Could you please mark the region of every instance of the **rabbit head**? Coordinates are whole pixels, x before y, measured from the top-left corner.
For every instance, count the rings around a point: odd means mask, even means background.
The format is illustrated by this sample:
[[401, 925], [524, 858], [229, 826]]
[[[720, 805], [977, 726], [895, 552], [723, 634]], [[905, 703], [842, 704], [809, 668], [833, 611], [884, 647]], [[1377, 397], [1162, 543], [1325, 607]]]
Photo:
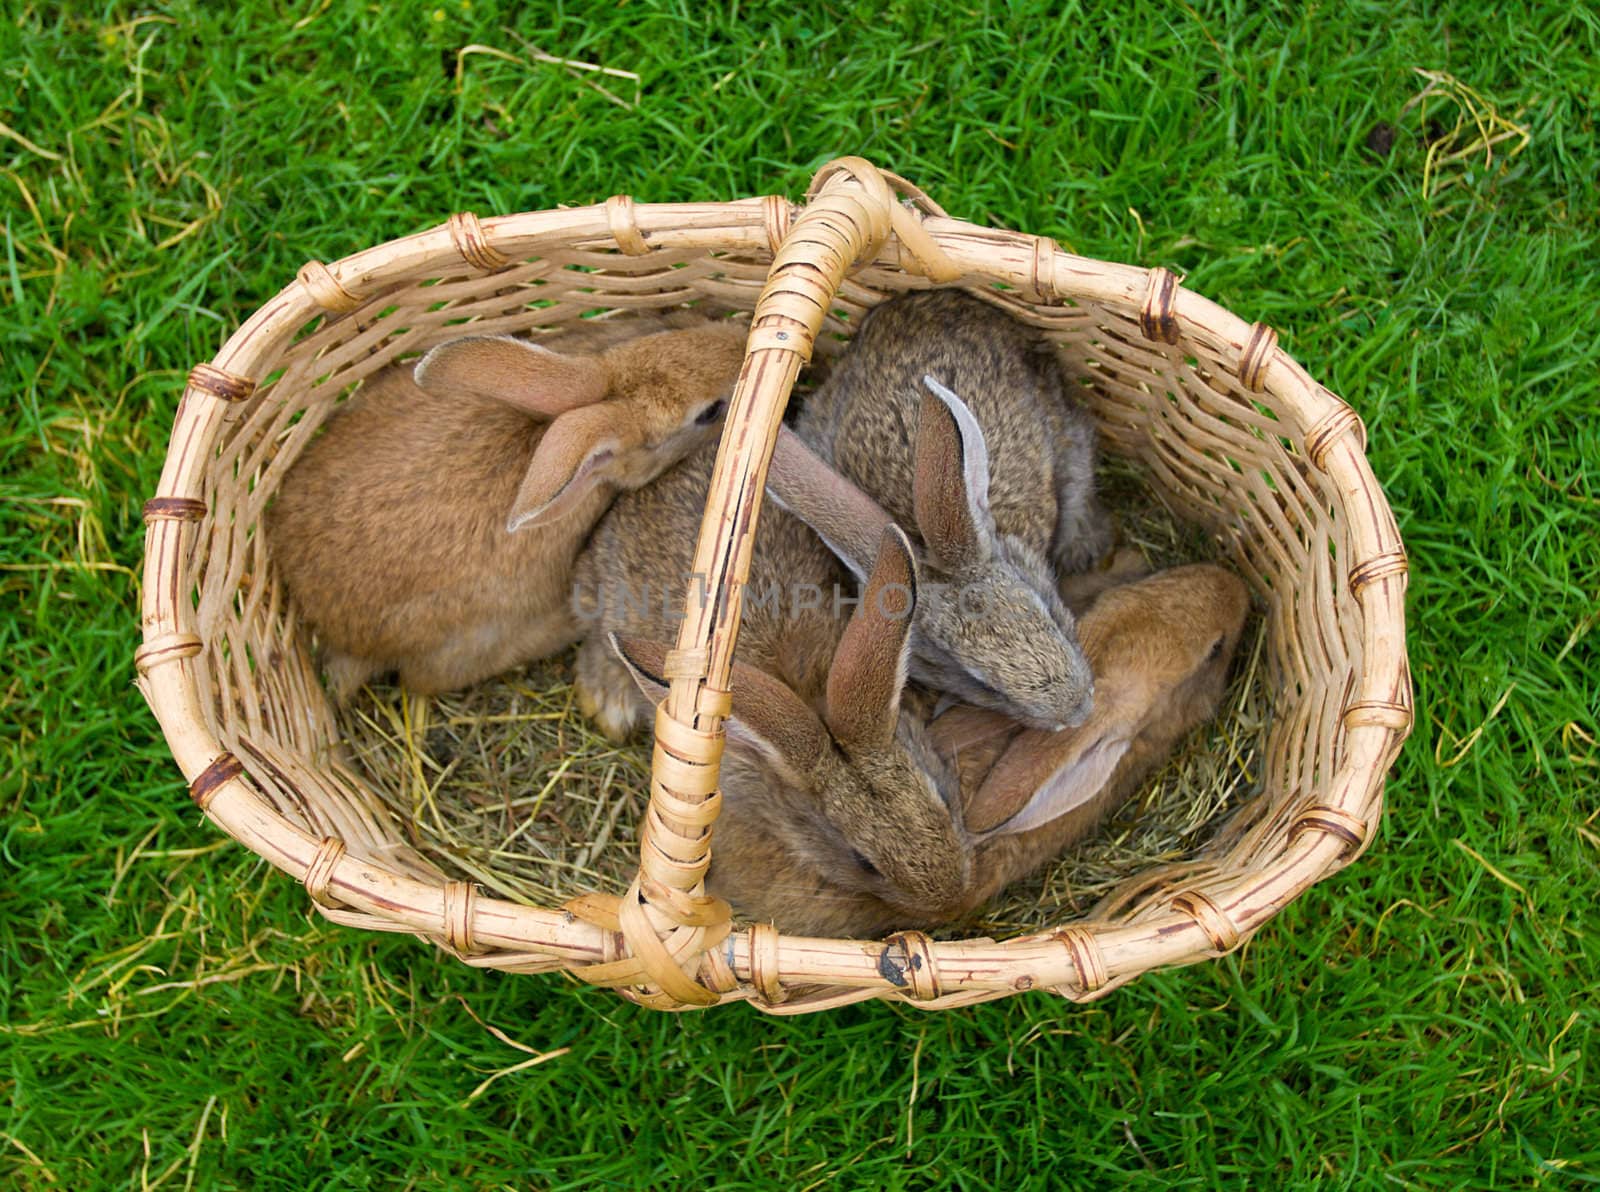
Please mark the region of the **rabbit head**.
[[[1045, 557], [1020, 540], [997, 530], [988, 507], [989, 461], [983, 431], [962, 399], [929, 375], [916, 429], [912, 498], [917, 530], [923, 544], [924, 591], [913, 628], [912, 678], [970, 704], [1006, 714], [1029, 726], [1050, 730], [1083, 723], [1093, 706], [1093, 675]], [[826, 464], [791, 432], [783, 431], [775, 450], [768, 482], [773, 499], [808, 523], [858, 577], [863, 575], [869, 547], [890, 519], [885, 511]]]
[[[736, 662], [732, 674], [733, 701], [722, 764], [723, 806], [707, 885], [712, 892], [729, 899], [743, 915], [800, 934], [875, 932], [951, 913], [961, 904], [970, 881], [970, 858], [960, 826], [954, 777], [934, 752], [925, 727], [900, 710], [908, 661], [911, 616], [916, 602], [916, 564], [903, 532], [892, 526], [886, 530], [865, 590], [834, 652], [820, 714], [785, 684], [760, 669]], [[612, 636], [613, 647], [649, 700], [664, 698], [664, 647], [649, 640]]]
[[436, 395], [467, 395], [502, 403], [550, 423], [540, 438], [507, 518], [508, 531], [555, 522], [573, 511], [602, 483], [621, 490], [641, 487], [712, 437], [724, 411], [744, 355], [745, 328], [731, 323], [709, 323], [693, 329], [671, 330], [622, 342], [597, 355], [565, 354], [510, 336], [471, 336], [437, 345], [416, 364], [414, 379], [419, 388]]

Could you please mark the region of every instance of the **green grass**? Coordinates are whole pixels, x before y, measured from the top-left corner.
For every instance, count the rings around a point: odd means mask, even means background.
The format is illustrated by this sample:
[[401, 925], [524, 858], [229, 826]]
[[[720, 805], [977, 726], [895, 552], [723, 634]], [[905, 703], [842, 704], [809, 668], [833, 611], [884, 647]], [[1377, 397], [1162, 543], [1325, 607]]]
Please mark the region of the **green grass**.
[[[1587, 5], [1244, 5], [895, 4], [502, 6], [489, 0], [441, 4], [25, 5], [9, 0], [0, 27], [0, 214], [8, 232], [0, 270], [0, 692], [0, 1007], [0, 1173], [9, 1187], [772, 1186], [1255, 1185], [1571, 1187], [1600, 1183], [1599, 948], [1600, 738], [1595, 624], [1600, 603], [1600, 148], [1595, 107], [1600, 24]], [[1388, 786], [1388, 814], [1367, 857], [1296, 902], [1236, 958], [1149, 977], [1087, 1008], [1038, 996], [937, 1016], [877, 1004], [778, 1022], [744, 1008], [661, 1017], [561, 978], [508, 977], [448, 963], [419, 941], [344, 931], [310, 915], [303, 891], [203, 823], [132, 684], [143, 498], [153, 491], [182, 376], [309, 258], [331, 259], [470, 209], [486, 213], [593, 201], [621, 191], [651, 201], [799, 192], [819, 163], [858, 152], [914, 178], [956, 215], [1052, 235], [1082, 254], [1179, 269], [1198, 292], [1280, 329], [1287, 349], [1359, 410], [1414, 564], [1409, 615], [1418, 722]], [[1424, 169], [1431, 138], [1448, 154], [1459, 108], [1446, 98], [1407, 108], [1426, 83], [1413, 68], [1449, 72], [1527, 130], [1527, 144]], [[456, 50], [473, 43], [523, 57], [530, 48], [637, 73], [639, 82]], [[478, 1019], [555, 1058], [474, 1089], [528, 1055], [495, 1039]], [[1387, 154], [1367, 145], [1378, 122], [1396, 129]]]

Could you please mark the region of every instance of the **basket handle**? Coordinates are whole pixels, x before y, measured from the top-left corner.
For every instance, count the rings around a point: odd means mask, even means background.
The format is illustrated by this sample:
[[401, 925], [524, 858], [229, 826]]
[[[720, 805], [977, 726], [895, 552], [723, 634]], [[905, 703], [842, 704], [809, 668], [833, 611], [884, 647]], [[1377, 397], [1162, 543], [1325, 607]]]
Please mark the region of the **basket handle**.
[[904, 260], [934, 280], [947, 281], [961, 275], [922, 226], [920, 215], [896, 196], [903, 195], [924, 214], [943, 215], [942, 210], [912, 185], [858, 157], [843, 157], [822, 166], [777, 253], [754, 312], [744, 363], [733, 394], [713, 470], [679, 639], [667, 659], [668, 694], [657, 712], [650, 801], [640, 833], [640, 873], [620, 903], [618, 922], [634, 964], [652, 983], [633, 995], [652, 1004], [708, 1005], [720, 996], [691, 978], [702, 953], [723, 941], [731, 929], [729, 907], [704, 893], [704, 877], [710, 861], [711, 826], [721, 805], [716, 789], [723, 743], [722, 722], [732, 705], [728, 685], [741, 605], [769, 462], [790, 391], [847, 273], [875, 259], [893, 231]]

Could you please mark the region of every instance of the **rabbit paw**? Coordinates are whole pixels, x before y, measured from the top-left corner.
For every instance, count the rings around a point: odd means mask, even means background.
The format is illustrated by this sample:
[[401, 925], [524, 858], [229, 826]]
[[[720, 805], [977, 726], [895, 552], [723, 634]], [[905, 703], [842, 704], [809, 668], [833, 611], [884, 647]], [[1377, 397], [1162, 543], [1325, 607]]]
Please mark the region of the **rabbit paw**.
[[577, 696], [579, 705], [584, 714], [597, 724], [603, 734], [611, 741], [620, 743], [628, 739], [636, 726], [638, 718], [634, 708], [632, 699], [610, 691], [592, 692], [580, 683], [577, 687]]

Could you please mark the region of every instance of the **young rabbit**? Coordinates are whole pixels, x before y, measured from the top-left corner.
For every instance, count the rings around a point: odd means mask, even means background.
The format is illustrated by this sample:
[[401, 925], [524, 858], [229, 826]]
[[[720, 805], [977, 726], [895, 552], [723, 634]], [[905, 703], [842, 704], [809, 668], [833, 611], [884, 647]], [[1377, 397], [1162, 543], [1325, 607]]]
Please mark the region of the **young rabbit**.
[[370, 376], [286, 475], [265, 523], [271, 554], [296, 605], [321, 640], [330, 686], [343, 699], [376, 674], [396, 669], [404, 686], [424, 695], [461, 687], [567, 646], [578, 637], [569, 604], [572, 559], [616, 491], [640, 487], [713, 436], [742, 362], [746, 328], [684, 311], [661, 317], [603, 320], [560, 337], [561, 352], [506, 336], [466, 337], [436, 346], [410, 372], [395, 366]]
[[[877, 931], [930, 914], [951, 914], [970, 882], [970, 856], [960, 829], [955, 778], [932, 750], [923, 724], [900, 709], [918, 588], [916, 562], [899, 527], [885, 529], [858, 604], [844, 605], [849, 577], [809, 528], [779, 509], [768, 508], [758, 524], [731, 681], [733, 699], [721, 769], [722, 805], [707, 886], [749, 918], [773, 920], [786, 931], [808, 934]], [[713, 457], [704, 451], [644, 489], [623, 495], [601, 521], [578, 564], [574, 596], [576, 613], [594, 626], [578, 654], [579, 703], [614, 737], [641, 723], [665, 694], [662, 642], [674, 638]]]
[[1111, 524], [1094, 490], [1095, 431], [1086, 414], [1069, 399], [1051, 348], [1004, 312], [959, 290], [934, 290], [892, 298], [869, 313], [846, 356], [803, 406], [793, 435], [779, 441], [769, 485], [777, 501], [813, 526], [859, 577], [878, 528], [861, 502], [836, 495], [840, 483], [853, 484], [882, 507], [882, 519], [917, 528], [926, 583], [946, 593], [923, 608], [916, 627], [912, 675], [917, 681], [1043, 729], [1081, 723], [1092, 707], [1092, 676], [1075, 634], [1073, 618], [1056, 593], [1055, 574], [1085, 570], [1111, 545]]
[[977, 850], [968, 907], [973, 909], [1088, 834], [1123, 803], [1187, 733], [1214, 714], [1249, 607], [1248, 591], [1236, 576], [1218, 566], [1199, 564], [1176, 568], [1105, 590], [1081, 617], [1077, 627], [1096, 674], [1095, 710], [1086, 724], [1057, 734], [1025, 728], [986, 709], [958, 706], [937, 719], [930, 727], [937, 749], [957, 767], [963, 798], [965, 828]]

